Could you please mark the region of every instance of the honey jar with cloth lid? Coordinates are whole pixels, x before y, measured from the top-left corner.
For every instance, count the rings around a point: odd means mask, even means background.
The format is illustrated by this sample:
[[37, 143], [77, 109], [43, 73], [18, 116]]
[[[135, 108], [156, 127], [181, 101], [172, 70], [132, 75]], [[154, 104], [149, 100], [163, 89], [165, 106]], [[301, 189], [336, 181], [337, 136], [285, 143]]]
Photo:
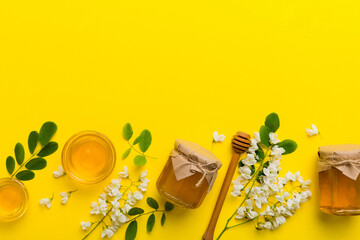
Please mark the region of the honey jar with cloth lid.
[[320, 147], [318, 152], [320, 160], [319, 161], [319, 173], [320, 195], [320, 209], [324, 212], [335, 215], [345, 216], [350, 215], [360, 215], [360, 179], [359, 175], [360, 171], [360, 145], [354, 144], [345, 144], [343, 145], [333, 145]]
[[207, 194], [211, 189], [217, 176], [217, 172], [222, 165], [215, 155], [208, 150], [194, 143], [183, 140], [176, 140], [175, 145], [175, 149], [173, 149], [166, 164], [157, 181], [157, 188], [159, 192], [167, 201], [184, 208], [196, 208], [200, 206]]

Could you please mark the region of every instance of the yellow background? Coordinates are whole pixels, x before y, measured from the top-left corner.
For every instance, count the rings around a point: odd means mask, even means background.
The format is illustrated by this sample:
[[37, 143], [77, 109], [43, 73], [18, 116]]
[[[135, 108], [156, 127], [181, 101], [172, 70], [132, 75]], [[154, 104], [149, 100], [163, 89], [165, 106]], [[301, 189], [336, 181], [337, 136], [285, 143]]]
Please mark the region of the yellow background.
[[[84, 234], [80, 228], [80, 220], [92, 220], [89, 205], [108, 183], [110, 179], [88, 188], [80, 187], [65, 206], [60, 205], [59, 192], [79, 188], [67, 178], [53, 179], [52, 173], [60, 163], [60, 153], [65, 142], [73, 133], [88, 129], [104, 133], [114, 142], [119, 157], [127, 146], [121, 135], [123, 124], [131, 121], [136, 134], [146, 127], [152, 131], [153, 143], [148, 153], [159, 158], [151, 161], [140, 170], [148, 169], [151, 182], [147, 195], [160, 199], [154, 185], [176, 138], [186, 139], [210, 148], [213, 130], [217, 130], [227, 136], [225, 142], [214, 146], [213, 151], [224, 163], [214, 187], [200, 208], [195, 210], [176, 209], [169, 214], [164, 228], [157, 222], [151, 235], [145, 232], [146, 219], [140, 219], [138, 239], [160, 239], [183, 240], [200, 239], [209, 220], [231, 153], [230, 138], [238, 130], [252, 132], [257, 131], [268, 113], [275, 111], [280, 115], [281, 127], [278, 133], [280, 139], [289, 138], [296, 140], [300, 146], [296, 152], [283, 158], [282, 173], [300, 170], [305, 179], [311, 178], [314, 182], [312, 189], [314, 196], [283, 226], [275, 231], [256, 231], [251, 224], [226, 232], [223, 239], [259, 239], [263, 238], [284, 239], [351, 239], [360, 234], [360, 219], [356, 217], [332, 217], [318, 211], [318, 192], [316, 166], [318, 145], [359, 142], [359, 102], [360, 2], [353, 0], [299, 0], [267, 0], [253, 1], [231, 0], [184, 0], [180, 1], [150, 0], [86, 1], [82, 0], [24, 1], [0, 1], [0, 157], [1, 161], [0, 176], [6, 177], [5, 160], [18, 141], [26, 144], [28, 133], [39, 128], [44, 121], [51, 120], [59, 124], [56, 139], [60, 145], [59, 151], [48, 159], [48, 168], [38, 172], [35, 179], [26, 183], [31, 199], [29, 211], [20, 220], [10, 223], [0, 223], [0, 239], [80, 239]], [[217, 233], [239, 201], [228, 195], [218, 224]], [[128, 165], [132, 173], [139, 171], [132, 163], [132, 158], [123, 161], [119, 158], [112, 178], [120, 171], [123, 165]], [[39, 206], [39, 199], [49, 196], [53, 192], [57, 195], [50, 210]], [[323, 136], [308, 138], [304, 130], [314, 122]], [[123, 239], [125, 227], [113, 238]], [[96, 231], [90, 239], [100, 239], [100, 231]]]

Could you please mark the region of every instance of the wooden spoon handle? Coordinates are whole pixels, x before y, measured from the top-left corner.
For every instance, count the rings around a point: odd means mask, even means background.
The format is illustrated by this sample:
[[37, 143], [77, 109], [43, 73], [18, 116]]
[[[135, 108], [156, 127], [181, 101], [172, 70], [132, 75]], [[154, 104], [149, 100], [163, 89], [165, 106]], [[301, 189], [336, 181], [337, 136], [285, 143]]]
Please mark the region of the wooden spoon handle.
[[230, 163], [221, 189], [214, 209], [213, 213], [206, 231], [205, 232], [203, 236], [203, 240], [213, 240], [214, 231], [216, 226], [217, 221], [219, 216], [230, 185], [236, 168], [240, 157], [240, 154], [235, 152], [233, 155]]

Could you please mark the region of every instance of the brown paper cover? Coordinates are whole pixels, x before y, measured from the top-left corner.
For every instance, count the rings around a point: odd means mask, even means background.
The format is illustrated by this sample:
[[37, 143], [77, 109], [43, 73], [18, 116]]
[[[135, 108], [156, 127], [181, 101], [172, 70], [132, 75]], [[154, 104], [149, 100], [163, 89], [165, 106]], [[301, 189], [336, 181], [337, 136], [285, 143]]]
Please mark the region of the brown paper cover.
[[205, 179], [207, 180], [209, 187], [209, 192], [212, 187], [217, 175], [217, 170], [223, 165], [217, 158], [217, 157], [208, 150], [194, 143], [188, 141], [177, 139], [175, 143], [175, 149], [171, 153], [170, 158], [172, 158], [172, 162], [176, 178], [178, 181], [194, 174], [197, 172], [203, 173], [203, 177], [199, 180], [198, 185]]
[[339, 170], [346, 176], [354, 180], [356, 180], [359, 175], [360, 171], [360, 145], [356, 144], [345, 144], [341, 145], [334, 145], [324, 146], [320, 147], [318, 153], [320, 158], [319, 162], [319, 172], [328, 170], [333, 167]]

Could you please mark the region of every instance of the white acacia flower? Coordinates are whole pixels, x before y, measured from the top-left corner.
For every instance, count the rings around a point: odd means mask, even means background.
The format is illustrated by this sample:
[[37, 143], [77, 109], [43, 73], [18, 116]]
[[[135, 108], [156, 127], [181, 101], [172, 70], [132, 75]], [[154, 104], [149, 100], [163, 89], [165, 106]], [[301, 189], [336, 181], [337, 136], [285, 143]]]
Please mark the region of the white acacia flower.
[[95, 214], [95, 215], [100, 213], [100, 209], [97, 202], [92, 202], [90, 206], [92, 209], [90, 212], [90, 214]]
[[255, 139], [257, 143], [261, 141], [260, 137], [259, 132], [255, 132], [254, 135], [254, 139]]
[[285, 191], [283, 194], [277, 195], [275, 197], [278, 201], [282, 203], [286, 201], [284, 200], [289, 197], [289, 193]]
[[245, 217], [246, 209], [245, 207], [239, 207], [237, 210], [237, 212], [235, 218], [236, 219], [243, 219]]
[[270, 208], [269, 204], [266, 209], [267, 210], [264, 210], [261, 214], [261, 216], [274, 216], [274, 211]]
[[239, 170], [240, 175], [246, 180], [247, 179], [251, 179], [251, 169], [247, 166], [242, 166], [244, 167], [240, 167]]
[[249, 166], [253, 165], [257, 162], [255, 158], [255, 155], [250, 153], [247, 153], [247, 154], [246, 158], [242, 160], [242, 163], [245, 165]]
[[107, 212], [108, 208], [108, 206], [106, 202], [107, 201], [105, 201], [101, 199], [99, 199], [99, 205], [100, 203], [99, 209], [100, 213], [101, 213], [105, 216]]
[[233, 181], [233, 189], [231, 193], [231, 195], [233, 195], [235, 197], [239, 196], [241, 194], [241, 190], [242, 190], [244, 186], [242, 185], [238, 179], [237, 179]]
[[133, 195], [131, 191], [128, 192], [128, 197], [126, 201], [129, 205], [133, 206], [137, 201], [136, 199]]
[[279, 225], [283, 225], [286, 221], [286, 220], [284, 216], [279, 216], [275, 218], [277, 224]]
[[119, 224], [120, 225], [129, 221], [129, 220], [126, 215], [119, 210], [118, 210], [114, 212], [113, 213], [111, 217], [112, 221]]
[[316, 126], [317, 125], [312, 124], [312, 128], [310, 129], [306, 129], [306, 131], [309, 136], [313, 136], [319, 134], [319, 132]]
[[106, 238], [111, 238], [114, 234], [114, 233], [111, 229], [107, 228], [106, 228], [102, 231], [101, 238], [108, 237]]
[[143, 179], [148, 175], [148, 171], [146, 170], [142, 172], [141, 172], [140, 176], [140, 180], [143, 181], [145, 181], [141, 179]]
[[122, 213], [120, 213], [117, 218], [120, 223], [125, 223], [129, 221], [128, 217]]
[[128, 178], [129, 176], [129, 172], [127, 166], [124, 166], [123, 168], [123, 172], [119, 172], [119, 178]]
[[120, 208], [120, 204], [116, 198], [115, 200], [111, 201], [111, 203], [113, 207], [112, 206], [112, 211], [115, 211], [119, 209]]
[[88, 229], [91, 227], [92, 223], [88, 221], [89, 222], [81, 221], [81, 226], [84, 231], [90, 230]]
[[256, 141], [255, 139], [251, 139], [251, 145], [249, 149], [248, 150], [249, 153], [255, 154], [255, 151], [258, 150], [258, 146]]
[[295, 175], [290, 172], [287, 172], [285, 176], [285, 180], [288, 181], [292, 181], [292, 182], [296, 181], [296, 179]]
[[142, 192], [146, 192], [147, 190], [148, 182], [143, 182], [138, 185], [138, 189], [142, 191]]
[[280, 142], [281, 141], [277, 139], [277, 134], [276, 134], [272, 132], [271, 131], [269, 135], [270, 141], [270, 143], [274, 145]]
[[225, 139], [225, 135], [221, 134], [220, 136], [216, 130], [213, 134], [213, 141], [216, 142], [223, 142]]
[[257, 217], [258, 213], [256, 211], [250, 210], [246, 212], [247, 218], [250, 219], [255, 219], [253, 218]]
[[124, 205], [121, 209], [124, 214], [127, 214], [130, 210], [132, 207], [132, 206], [126, 203], [125, 205], [124, 203]]
[[62, 197], [61, 202], [63, 205], [67, 203], [69, 196], [70, 195], [66, 192], [61, 192], [60, 195]]
[[141, 192], [139, 191], [135, 191], [133, 195], [133, 196], [136, 200], [140, 200], [143, 199], [143, 196]]
[[49, 209], [50, 208], [52, 203], [53, 197], [50, 198], [49, 196], [48, 198], [44, 198], [39, 201], [40, 206], [45, 206]]
[[281, 147], [279, 147], [276, 145], [274, 146], [273, 146], [271, 150], [270, 155], [274, 157], [274, 158], [276, 158], [271, 160], [281, 159], [281, 156], [284, 152], [285, 154], [285, 149]]
[[269, 230], [273, 229], [272, 223], [267, 221], [265, 222], [260, 225], [262, 229], [266, 229]]
[[245, 203], [246, 209], [250, 210], [253, 209], [253, 201], [251, 199], [247, 199], [246, 201], [245, 199]]
[[312, 182], [311, 180], [305, 180], [307, 181], [304, 181], [301, 183], [301, 187], [304, 189], [308, 189], [310, 186]]
[[65, 175], [65, 171], [64, 173], [62, 166], [58, 166], [58, 170], [57, 171], [53, 171], [53, 176], [56, 178], [58, 178]]
[[99, 197], [100, 198], [106, 201], [107, 200], [107, 196], [105, 192], [104, 192], [100, 194]]

